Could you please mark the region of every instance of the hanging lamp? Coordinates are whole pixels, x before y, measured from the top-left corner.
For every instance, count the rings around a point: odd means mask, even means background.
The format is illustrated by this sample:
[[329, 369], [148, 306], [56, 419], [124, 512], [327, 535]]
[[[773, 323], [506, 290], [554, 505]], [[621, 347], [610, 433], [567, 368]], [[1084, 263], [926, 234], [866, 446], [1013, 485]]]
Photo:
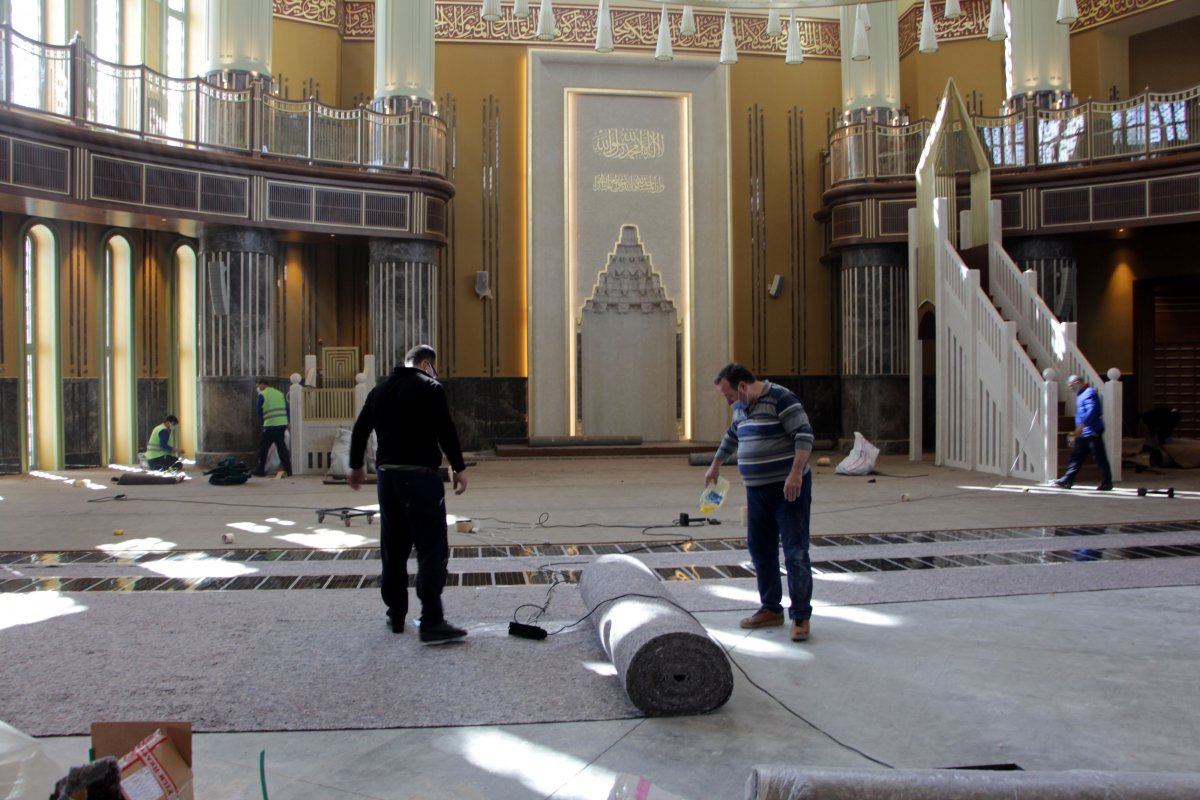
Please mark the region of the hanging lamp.
[[993, 41], [1003, 41], [1006, 37], [1006, 32], [1003, 14], [1003, 4], [1002, 0], [991, 0], [991, 5], [987, 36], [988, 40]]
[[500, 0], [483, 0], [481, 11], [481, 18], [486, 21], [493, 21], [501, 19]]
[[1058, 6], [1057, 21], [1059, 24], [1068, 25], [1074, 24], [1079, 18], [1079, 14], [1076, 0], [1059, 0]]
[[547, 41], [551, 40], [555, 38], [555, 19], [551, 0], [542, 0], [541, 4], [536, 34], [536, 38], [540, 40]]
[[956, 19], [962, 16], [962, 13], [959, 0], [946, 0], [944, 11], [944, 18], [949, 19]]
[[522, 19], [530, 16], [529, 0], [514, 0], [513, 9], [512, 14], [514, 18]]
[[785, 64], [794, 65], [802, 64], [804, 60], [802, 48], [799, 39], [799, 28], [794, 9], [791, 14], [788, 32], [787, 47], [785, 57]]
[[930, 0], [924, 0], [924, 4], [921, 27], [919, 50], [920, 54], [931, 54], [937, 51], [938, 46], [931, 8]]
[[670, 33], [669, 19], [667, 6], [664, 4], [661, 10], [658, 32], [658, 37], [655, 55], [656, 60], [664, 62], [669, 61], [673, 59], [673, 52]]
[[597, 27], [595, 44], [594, 48], [597, 53], [609, 53], [614, 49], [612, 33], [611, 16], [607, 0], [599, 0], [597, 15]]
[[695, 36], [697, 31], [696, 26], [693, 7], [685, 5], [683, 8], [680, 27], [680, 35], [689, 37]]
[[719, 63], [726, 65], [731, 65], [737, 63], [738, 59], [734, 35], [732, 20], [730, 11], [727, 9], [725, 13]]
[[[856, 18], [852, 46], [852, 61], [865, 61], [870, 59], [870, 51], [866, 25], [860, 13], [856, 13]], [[859, 5], [859, 10], [863, 7]]]
[[766, 34], [771, 37], [781, 35], [781, 22], [779, 9], [773, 7], [768, 10], [768, 16], [766, 28]]

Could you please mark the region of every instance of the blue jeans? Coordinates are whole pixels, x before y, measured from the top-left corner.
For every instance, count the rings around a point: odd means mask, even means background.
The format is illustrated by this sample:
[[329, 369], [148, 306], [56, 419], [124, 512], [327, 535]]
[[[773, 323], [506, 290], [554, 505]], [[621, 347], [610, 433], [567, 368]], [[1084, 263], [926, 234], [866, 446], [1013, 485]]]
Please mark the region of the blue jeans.
[[790, 602], [790, 619], [802, 621], [810, 619], [813, 584], [809, 550], [812, 483], [811, 473], [805, 473], [801, 493], [796, 501], [785, 500], [782, 482], [756, 487], [747, 487], [748, 515], [747, 545], [756, 573], [761, 607], [776, 612], [782, 612], [782, 586], [779, 567], [779, 546], [782, 541]]
[[420, 621], [422, 625], [434, 625], [445, 620], [441, 598], [446, 579], [449, 553], [443, 483], [437, 472], [430, 470], [413, 471], [384, 469], [377, 472], [377, 490], [380, 507], [381, 549], [382, 572], [380, 586], [382, 598], [388, 609], [388, 616], [397, 621], [404, 621], [408, 610], [408, 581], [407, 562], [412, 549], [416, 548], [417, 558], [416, 593], [422, 607]]

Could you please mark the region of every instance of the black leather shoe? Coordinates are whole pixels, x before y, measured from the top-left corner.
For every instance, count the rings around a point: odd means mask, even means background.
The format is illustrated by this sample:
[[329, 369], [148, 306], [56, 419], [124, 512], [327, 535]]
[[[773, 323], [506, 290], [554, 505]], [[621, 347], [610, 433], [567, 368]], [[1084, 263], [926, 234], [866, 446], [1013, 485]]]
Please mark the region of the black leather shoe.
[[459, 640], [467, 636], [467, 631], [451, 625], [443, 620], [436, 624], [421, 624], [419, 634], [422, 643], [441, 643]]
[[1114, 488], [1112, 483], [1102, 483], [1096, 487], [1096, 491], [1110, 491]]
[[403, 617], [398, 618], [394, 617], [389, 613], [387, 616], [387, 622], [393, 633], [399, 634], [404, 632], [404, 621]]
[[1062, 478], [1058, 478], [1052, 482], [1056, 487], [1067, 489], [1071, 489], [1073, 485], [1073, 481], [1068, 481]]

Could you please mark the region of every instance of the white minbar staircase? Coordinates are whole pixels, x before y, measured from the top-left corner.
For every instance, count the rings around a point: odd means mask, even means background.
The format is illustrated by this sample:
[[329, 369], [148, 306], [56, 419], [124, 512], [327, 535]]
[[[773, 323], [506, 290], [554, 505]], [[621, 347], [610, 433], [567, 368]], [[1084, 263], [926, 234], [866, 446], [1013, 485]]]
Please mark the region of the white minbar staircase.
[[[987, 203], [987, 241], [972, 242], [972, 210], [961, 211], [961, 245], [964, 250], [986, 244], [989, 278], [987, 287], [980, 286], [980, 271], [968, 268], [950, 238], [950, 204], [944, 196], [934, 200], [934, 242], [936, 301], [936, 440], [935, 463], [1038, 482], [1053, 480], [1060, 472], [1058, 461], [1058, 399], [1063, 398], [1066, 414], [1074, 414], [1075, 396], [1066, 385], [1067, 377], [1076, 373], [1098, 389], [1102, 399], [1105, 425], [1104, 439], [1114, 481], [1121, 480], [1122, 389], [1119, 369], [1110, 369], [1104, 382], [1080, 351], [1076, 342], [1076, 324], [1060, 322], [1037, 292], [1036, 272], [1020, 272], [1001, 244], [999, 200]], [[917, 210], [910, 213], [910, 242], [918, 242]], [[912, 452], [920, 453], [919, 439]], [[919, 423], [912, 434], [920, 437]]]

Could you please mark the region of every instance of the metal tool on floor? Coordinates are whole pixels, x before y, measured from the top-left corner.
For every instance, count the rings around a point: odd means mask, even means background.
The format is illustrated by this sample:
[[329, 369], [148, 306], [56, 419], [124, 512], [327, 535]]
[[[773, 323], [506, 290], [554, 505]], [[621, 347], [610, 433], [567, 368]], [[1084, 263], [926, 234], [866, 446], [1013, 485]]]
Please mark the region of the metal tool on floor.
[[1149, 495], [1164, 495], [1171, 499], [1175, 497], [1175, 487], [1170, 487], [1166, 489], [1150, 489], [1146, 487], [1139, 487], [1137, 490], [1137, 496], [1142, 497]]
[[351, 518], [366, 516], [368, 524], [373, 523], [374, 516], [379, 512], [375, 510], [366, 510], [350, 507], [333, 507], [316, 509], [317, 522], [322, 524], [326, 516], [337, 516], [347, 527], [351, 527]]

